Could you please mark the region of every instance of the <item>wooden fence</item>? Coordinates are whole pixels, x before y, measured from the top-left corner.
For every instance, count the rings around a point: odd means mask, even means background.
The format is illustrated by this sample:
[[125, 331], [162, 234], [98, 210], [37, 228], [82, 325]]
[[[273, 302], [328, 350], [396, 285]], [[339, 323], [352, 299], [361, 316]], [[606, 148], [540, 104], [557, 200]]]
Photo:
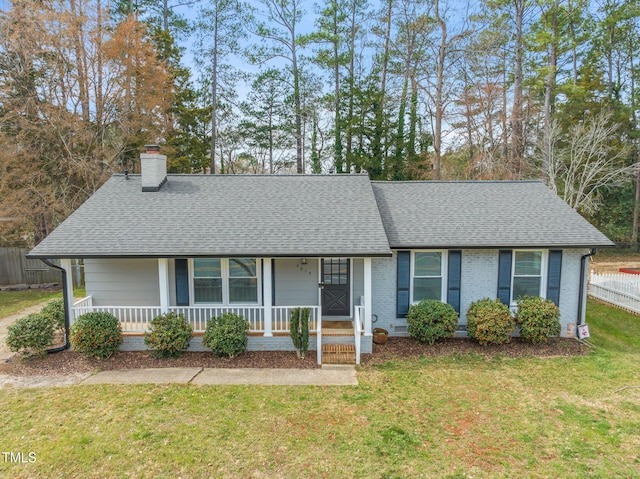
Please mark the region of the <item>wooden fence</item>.
[[592, 297], [620, 308], [636, 314], [640, 314], [640, 275], [624, 273], [598, 274], [592, 272], [590, 276], [588, 295]]
[[[27, 259], [26, 255], [29, 250], [25, 248], [20, 248], [2, 247], [0, 250], [0, 285], [36, 284], [53, 283], [61, 283], [61, 273], [57, 270], [50, 268], [40, 260], [31, 259]], [[73, 260], [73, 266], [74, 285], [78, 285], [83, 283], [82, 265]], [[59, 264], [59, 261], [51, 261], [55, 264]]]

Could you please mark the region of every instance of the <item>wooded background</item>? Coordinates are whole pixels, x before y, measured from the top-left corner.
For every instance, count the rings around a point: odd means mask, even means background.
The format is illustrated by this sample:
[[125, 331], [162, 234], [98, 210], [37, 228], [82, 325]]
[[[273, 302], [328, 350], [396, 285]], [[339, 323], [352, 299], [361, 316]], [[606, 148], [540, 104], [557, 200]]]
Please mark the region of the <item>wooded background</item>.
[[101, 0], [18, 0], [4, 2], [0, 23], [0, 246], [32, 245], [40, 241], [116, 171], [139, 171], [139, 154], [145, 143], [158, 142], [169, 159], [171, 173], [335, 173], [366, 172], [375, 180], [541, 179], [613, 240], [637, 245], [640, 174], [639, 98], [640, 94], [640, 7], [636, 0], [333, 0], [316, 4], [300, 0], [258, 0], [247, 3], [234, 0], [153, 0], [105, 2]]

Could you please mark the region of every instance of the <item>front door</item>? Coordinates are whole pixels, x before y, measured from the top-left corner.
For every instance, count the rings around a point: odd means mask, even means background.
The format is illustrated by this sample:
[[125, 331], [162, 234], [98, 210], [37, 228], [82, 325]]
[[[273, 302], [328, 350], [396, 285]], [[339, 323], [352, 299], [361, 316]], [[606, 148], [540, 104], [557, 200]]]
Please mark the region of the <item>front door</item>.
[[322, 297], [322, 312], [323, 316], [350, 316], [350, 260], [347, 258], [326, 258], [322, 260], [322, 280], [323, 284]]

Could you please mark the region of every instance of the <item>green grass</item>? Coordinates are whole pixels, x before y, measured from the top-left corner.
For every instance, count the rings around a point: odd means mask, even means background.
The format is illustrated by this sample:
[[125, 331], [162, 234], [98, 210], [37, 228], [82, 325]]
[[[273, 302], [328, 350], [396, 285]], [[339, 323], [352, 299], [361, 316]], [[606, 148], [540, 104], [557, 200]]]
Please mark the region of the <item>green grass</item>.
[[60, 291], [56, 292], [36, 290], [27, 290], [25, 291], [20, 291], [10, 292], [6, 291], [0, 292], [0, 319], [11, 315], [50, 299], [63, 296]]
[[[35, 290], [16, 291], [14, 292], [6, 291], [0, 292], [0, 319], [4, 318], [19, 312], [25, 309], [51, 299], [55, 298], [62, 297], [62, 291], [47, 291]], [[79, 297], [85, 296], [87, 292], [82, 288], [74, 288], [74, 296]]]
[[36, 453], [36, 462], [19, 464], [0, 461], [0, 477], [145, 478], [255, 477], [280, 478], [631, 478], [640, 477], [640, 389], [628, 386], [640, 386], [640, 318], [590, 302], [587, 311], [593, 342], [599, 346], [589, 356], [545, 359], [487, 359], [478, 355], [453, 355], [448, 357], [389, 362], [378, 367], [360, 368], [358, 387], [157, 386], [86, 386], [25, 390], [0, 390], [2, 451]]

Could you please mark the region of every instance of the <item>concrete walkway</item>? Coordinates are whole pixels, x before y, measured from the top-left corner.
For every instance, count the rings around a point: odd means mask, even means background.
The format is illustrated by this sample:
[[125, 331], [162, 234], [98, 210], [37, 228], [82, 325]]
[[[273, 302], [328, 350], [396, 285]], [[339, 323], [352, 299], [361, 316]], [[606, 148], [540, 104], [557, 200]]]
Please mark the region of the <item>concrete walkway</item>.
[[85, 379], [79, 384], [167, 384], [171, 383], [182, 384], [215, 385], [318, 385], [327, 386], [358, 385], [355, 366], [346, 366], [326, 365], [319, 369], [257, 369], [195, 368], [165, 368], [130, 370], [102, 371]]
[[85, 385], [118, 384], [122, 385], [145, 384], [245, 385], [330, 386], [358, 386], [355, 366], [327, 365], [319, 369], [257, 369], [197, 368], [158, 368], [105, 371], [94, 374], [88, 373], [81, 373], [65, 375], [31, 376], [13, 376], [0, 374], [0, 388], [31, 388]]

